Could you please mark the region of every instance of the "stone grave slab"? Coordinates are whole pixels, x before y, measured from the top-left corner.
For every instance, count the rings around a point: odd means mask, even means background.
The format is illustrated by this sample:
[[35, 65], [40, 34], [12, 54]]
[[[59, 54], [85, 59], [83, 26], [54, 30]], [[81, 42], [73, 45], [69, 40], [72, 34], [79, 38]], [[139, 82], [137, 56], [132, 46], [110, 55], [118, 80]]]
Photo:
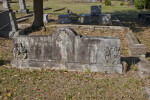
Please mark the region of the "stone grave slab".
[[88, 0], [88, 2], [92, 3], [97, 2], [97, 0]]
[[24, 68], [41, 68], [62, 69], [66, 69], [69, 71], [85, 71], [89, 69], [92, 73], [93, 72], [116, 73], [114, 72], [122, 73], [122, 66], [120, 60], [120, 40], [119, 38], [105, 37], [82, 36], [77, 34], [74, 30], [70, 28], [63, 27], [58, 29], [51, 35], [39, 36], [18, 36], [13, 39], [14, 41], [14, 48], [13, 50], [14, 58], [12, 61], [12, 65], [13, 67]]
[[95, 15], [99, 16], [101, 13], [101, 6], [91, 6], [91, 15]]
[[11, 8], [10, 5], [9, 0], [2, 0], [3, 4], [3, 10], [7, 10]]

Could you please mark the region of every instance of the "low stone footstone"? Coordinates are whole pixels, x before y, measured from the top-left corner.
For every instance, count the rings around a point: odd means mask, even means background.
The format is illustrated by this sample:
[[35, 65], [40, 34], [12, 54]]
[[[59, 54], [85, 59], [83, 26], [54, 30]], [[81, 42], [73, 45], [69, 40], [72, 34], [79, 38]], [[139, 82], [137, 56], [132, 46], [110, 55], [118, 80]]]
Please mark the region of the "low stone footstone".
[[9, 12], [11, 11], [8, 10], [0, 12], [0, 37], [8, 37], [6, 38], [10, 37], [14, 37], [20, 34], [23, 34], [23, 31], [18, 30], [18, 26], [16, 21], [16, 17], [14, 12]]
[[91, 6], [91, 15], [95, 15], [99, 16], [101, 13], [101, 6]]
[[43, 7], [44, 10], [48, 10], [53, 8], [46, 7]]
[[10, 5], [9, 0], [3, 0], [3, 10], [9, 10], [11, 8]]
[[97, 0], [88, 0], [88, 2], [92, 3], [97, 2]]
[[79, 18], [80, 22], [80, 23], [85, 24], [83, 23], [88, 23], [86, 24], [90, 23], [90, 14], [81, 14], [79, 15], [80, 19]]
[[29, 13], [29, 9], [26, 9], [26, 5], [25, 0], [19, 0], [19, 4], [20, 8], [18, 11], [20, 13]]
[[58, 23], [67, 24], [74, 22], [77, 22], [79, 17], [77, 14], [73, 13], [68, 13], [70, 14], [59, 15], [58, 18], [58, 22], [57, 20]]

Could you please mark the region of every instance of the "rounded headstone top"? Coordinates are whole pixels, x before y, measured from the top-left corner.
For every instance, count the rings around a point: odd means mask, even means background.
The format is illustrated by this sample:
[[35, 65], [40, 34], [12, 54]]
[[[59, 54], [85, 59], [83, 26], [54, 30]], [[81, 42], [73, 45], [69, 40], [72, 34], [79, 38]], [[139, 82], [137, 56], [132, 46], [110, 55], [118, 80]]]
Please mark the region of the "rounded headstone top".
[[56, 34], [59, 34], [63, 31], [65, 31], [66, 34], [71, 34], [76, 36], [77, 34], [77, 32], [73, 29], [69, 27], [61, 27], [55, 30], [57, 31], [53, 32]]

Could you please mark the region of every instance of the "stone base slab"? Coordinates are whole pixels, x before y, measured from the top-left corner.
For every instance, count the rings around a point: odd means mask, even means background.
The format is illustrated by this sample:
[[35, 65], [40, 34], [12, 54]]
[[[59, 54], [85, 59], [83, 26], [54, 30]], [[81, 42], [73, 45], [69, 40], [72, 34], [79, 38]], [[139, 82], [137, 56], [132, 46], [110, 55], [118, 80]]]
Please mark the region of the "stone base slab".
[[83, 72], [88, 70], [88, 69], [92, 72], [98, 72], [109, 73], [113, 73], [117, 72], [118, 73], [122, 73], [122, 66], [123, 65], [119, 64], [114, 67], [105, 67], [98, 64], [94, 64], [78, 63], [69, 63], [65, 62], [51, 61], [42, 61], [28, 60], [30, 61], [26, 60], [17, 60], [13, 59], [11, 63], [12, 63], [12, 67], [16, 67], [22, 69], [28, 68], [31, 69], [42, 69], [40, 68], [53, 69], [60, 70], [65, 69], [69, 71], [76, 71]]
[[19, 8], [18, 13], [29, 13], [29, 9], [20, 9]]

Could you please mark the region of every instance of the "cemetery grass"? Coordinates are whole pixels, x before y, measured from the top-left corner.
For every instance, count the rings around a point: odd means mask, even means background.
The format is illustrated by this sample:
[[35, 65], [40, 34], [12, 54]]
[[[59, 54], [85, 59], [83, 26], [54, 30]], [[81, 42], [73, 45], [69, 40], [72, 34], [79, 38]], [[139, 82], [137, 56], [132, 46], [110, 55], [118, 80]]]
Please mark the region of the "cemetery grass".
[[145, 84], [145, 80], [140, 79], [136, 71], [131, 70], [129, 71], [125, 74], [119, 75], [121, 74], [109, 74], [95, 73], [91, 73], [89, 70], [85, 72], [69, 72], [65, 69], [60, 71], [50, 70], [43, 70], [45, 69], [28, 71], [24, 70], [21, 70], [9, 67], [0, 67], [0, 99], [11, 99], [18, 100], [22, 99], [29, 100], [34, 99], [41, 100], [45, 99], [54, 100], [81, 100], [79, 99], [86, 100], [112, 100], [116, 99], [121, 100], [146, 100], [144, 93], [144, 91], [142, 88]]
[[59, 71], [53, 70], [44, 69], [38, 70], [27, 70], [29, 69], [24, 70], [13, 68], [11, 67], [10, 62], [12, 58], [12, 41], [13, 40], [9, 39], [0, 38], [0, 46], [1, 50], [0, 55], [4, 55], [0, 57], [0, 99], [4, 100], [5, 99], [16, 100], [25, 99], [29, 100], [34, 99], [41, 100], [45, 99], [56, 100], [81, 100], [79, 99], [86, 100], [111, 100], [116, 99], [123, 100], [121, 99], [128, 100], [146, 100], [145, 95], [145, 90], [144, 92], [143, 88], [145, 85], [147, 79], [140, 79], [140, 78], [137, 73], [137, 68], [135, 71], [135, 66], [134, 64], [130, 66], [130, 70], [126, 73], [121, 75], [122, 74], [109, 74], [95, 73], [91, 73], [89, 69], [85, 72], [69, 72], [65, 69]]

